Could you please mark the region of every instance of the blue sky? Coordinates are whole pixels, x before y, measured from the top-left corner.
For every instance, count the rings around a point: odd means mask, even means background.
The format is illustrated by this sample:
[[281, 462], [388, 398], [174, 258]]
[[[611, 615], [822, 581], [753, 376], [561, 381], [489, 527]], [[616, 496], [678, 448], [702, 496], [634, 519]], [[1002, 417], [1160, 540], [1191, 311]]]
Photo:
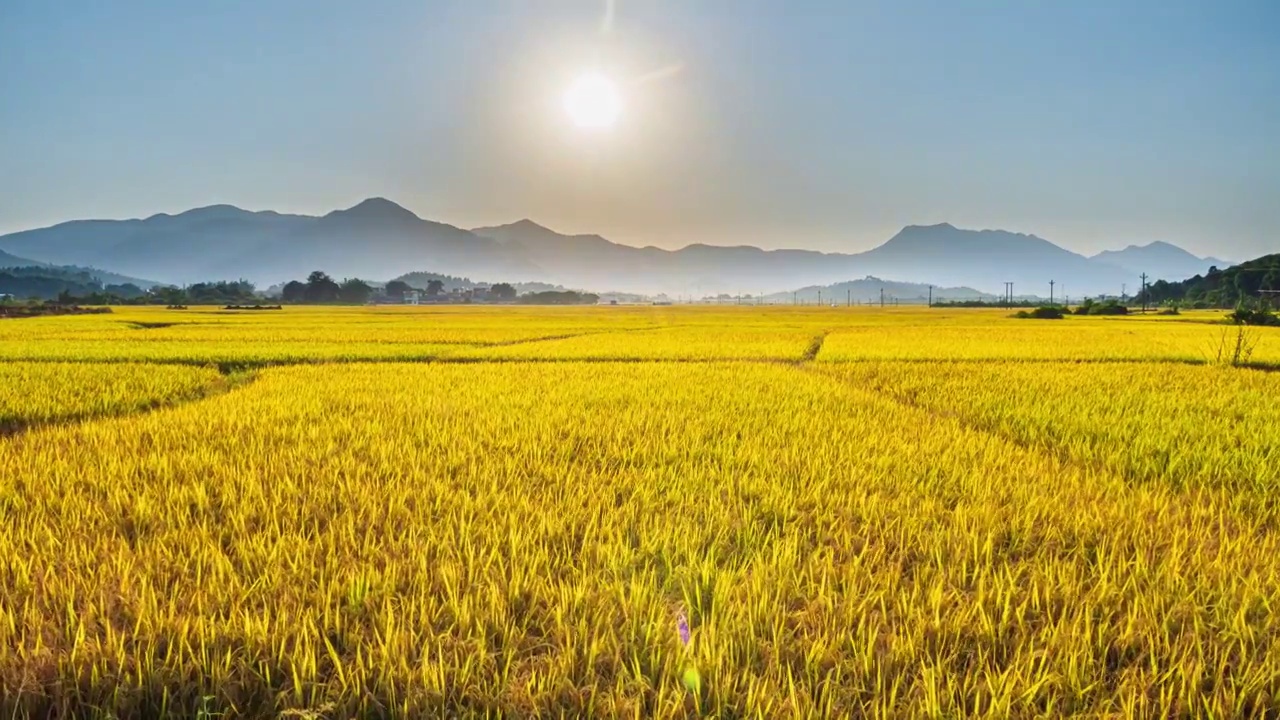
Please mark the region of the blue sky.
[[[940, 223], [1031, 232], [1083, 253], [1166, 239], [1199, 253], [1238, 259], [1280, 249], [1280, 4], [1270, 0], [897, 1], [617, 0], [611, 30], [603, 30], [604, 0], [161, 1], [3, 0], [0, 17], [0, 233], [84, 217], [137, 217], [226, 201], [251, 209], [320, 213], [380, 194], [423, 216], [468, 227], [529, 218], [568, 232], [596, 232], [622, 242], [674, 246], [700, 242], [855, 251], [877, 245], [904, 224]], [[559, 95], [577, 74], [598, 67], [622, 83], [625, 106], [621, 124], [604, 132], [582, 132], [563, 117]]]

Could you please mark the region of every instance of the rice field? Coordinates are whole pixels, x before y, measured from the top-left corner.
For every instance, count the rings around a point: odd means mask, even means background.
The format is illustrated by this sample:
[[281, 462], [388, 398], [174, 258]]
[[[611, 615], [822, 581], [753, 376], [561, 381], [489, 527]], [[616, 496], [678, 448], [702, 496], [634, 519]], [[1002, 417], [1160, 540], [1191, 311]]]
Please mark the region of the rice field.
[[1030, 322], [987, 310], [740, 307], [446, 308], [289, 308], [277, 313], [119, 309], [114, 314], [0, 321], [0, 627], [0, 717], [614, 717], [641, 718], [1280, 717], [1280, 372], [1280, 330], [1249, 330], [1249, 367], [1224, 365], [1215, 349], [1236, 334], [1215, 313]]

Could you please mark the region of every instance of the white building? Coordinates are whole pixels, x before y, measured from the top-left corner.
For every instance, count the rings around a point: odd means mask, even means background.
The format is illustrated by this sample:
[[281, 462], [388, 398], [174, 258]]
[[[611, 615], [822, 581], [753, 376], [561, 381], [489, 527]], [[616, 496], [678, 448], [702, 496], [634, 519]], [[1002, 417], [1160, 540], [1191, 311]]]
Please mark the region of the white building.
[[421, 296], [419, 290], [410, 290], [404, 292], [403, 303], [407, 305], [419, 305]]

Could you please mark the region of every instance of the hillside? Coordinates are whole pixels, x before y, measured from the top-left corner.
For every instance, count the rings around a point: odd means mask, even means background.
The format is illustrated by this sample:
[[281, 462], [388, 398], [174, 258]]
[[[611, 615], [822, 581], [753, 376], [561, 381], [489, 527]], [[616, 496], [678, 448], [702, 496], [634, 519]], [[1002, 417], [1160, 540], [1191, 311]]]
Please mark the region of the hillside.
[[136, 283], [104, 283], [92, 273], [84, 269], [44, 266], [0, 267], [0, 295], [7, 295], [20, 299], [36, 298], [44, 300], [53, 299], [65, 292], [75, 296], [83, 296], [105, 291], [124, 297], [134, 297], [142, 294], [144, 288]]
[[[495, 280], [491, 282], [472, 281], [471, 279], [420, 271], [416, 271], [397, 277], [392, 280], [404, 282], [414, 288], [425, 289], [430, 281], [435, 280], [442, 282], [446, 290], [459, 289], [469, 289], [482, 285], [488, 286], [498, 282], [507, 282], [502, 280]], [[538, 282], [516, 282], [511, 284], [518, 293], [560, 291], [567, 290], [562, 286]]]
[[[1178, 282], [1159, 281], [1151, 284], [1145, 298], [1150, 303], [1178, 302], [1211, 307], [1233, 307], [1242, 300], [1256, 300], [1262, 297], [1261, 290], [1280, 290], [1280, 253], [1267, 255], [1221, 270], [1216, 270]], [[1280, 298], [1271, 297], [1270, 302], [1273, 308], [1280, 303]], [[1143, 294], [1139, 293], [1138, 302], [1144, 299]]]
[[[59, 266], [27, 259], [0, 250], [0, 271], [5, 271], [7, 276], [11, 278], [21, 275], [26, 278], [44, 276], [49, 282], [41, 287], [54, 287], [62, 283], [80, 290], [82, 283], [106, 285], [133, 285], [144, 290], [159, 284], [153, 281], [136, 278], [95, 268], [76, 266]], [[0, 293], [17, 294], [9, 290], [0, 290]]]
[[0, 250], [0, 268], [27, 267], [39, 266], [44, 264], [28, 259], [19, 257]]
[[926, 304], [931, 297], [935, 301], [975, 300], [995, 297], [967, 287], [932, 287], [926, 284], [889, 281], [871, 276], [862, 279], [822, 286], [807, 286], [788, 293], [776, 293], [763, 297], [766, 303], [782, 303], [799, 302], [812, 303], [820, 301], [841, 304], [848, 302], [859, 304], [874, 304], [880, 301], [882, 292], [885, 301], [891, 303], [895, 301], [907, 304]]
[[467, 278], [422, 271], [414, 271], [391, 279], [397, 281], [403, 282], [415, 288], [426, 288], [429, 282], [434, 280], [442, 282], [446, 290], [456, 289], [470, 289], [480, 284]]

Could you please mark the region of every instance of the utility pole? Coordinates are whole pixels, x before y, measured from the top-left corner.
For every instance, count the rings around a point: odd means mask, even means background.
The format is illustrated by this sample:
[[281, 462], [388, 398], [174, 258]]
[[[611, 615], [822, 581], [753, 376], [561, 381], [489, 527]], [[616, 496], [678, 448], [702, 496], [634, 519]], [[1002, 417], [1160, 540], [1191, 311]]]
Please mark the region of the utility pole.
[[880, 305], [883, 309], [884, 305], [884, 290], [882, 287], [880, 290]]
[[793, 306], [797, 304], [797, 292], [793, 290]]
[[848, 307], [852, 306], [851, 293], [851, 288], [847, 288], [847, 292], [846, 305]]
[[1055, 281], [1051, 279], [1049, 283], [1051, 288], [1050, 299], [1050, 305], [1054, 305], [1054, 291]]
[[929, 292], [928, 307], [932, 308], [932, 297], [933, 287], [935, 286], [930, 285], [929, 288]]
[[1147, 282], [1148, 276], [1145, 272], [1141, 275], [1142, 285], [1142, 311], [1144, 315], [1147, 308]]
[[820, 288], [817, 293], [817, 305], [820, 306], [822, 305], [822, 294]]

